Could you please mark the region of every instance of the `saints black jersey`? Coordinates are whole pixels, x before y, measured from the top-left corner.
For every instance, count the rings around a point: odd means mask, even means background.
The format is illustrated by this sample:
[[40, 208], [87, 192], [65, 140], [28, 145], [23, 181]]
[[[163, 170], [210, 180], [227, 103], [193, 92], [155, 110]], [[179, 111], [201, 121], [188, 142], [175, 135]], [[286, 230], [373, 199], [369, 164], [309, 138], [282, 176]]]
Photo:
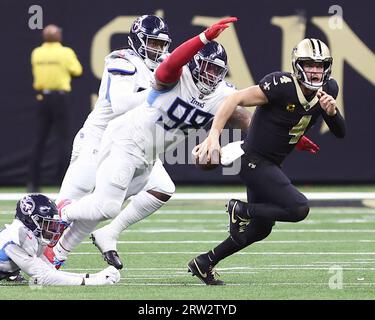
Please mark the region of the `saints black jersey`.
[[[266, 96], [268, 100], [268, 104], [257, 107], [247, 134], [243, 148], [247, 154], [256, 153], [271, 160], [279, 165], [284, 159], [294, 148], [296, 144], [302, 136], [317, 120], [321, 115], [328, 122], [327, 117], [329, 117], [321, 107], [315, 91], [310, 98], [304, 96], [297, 80], [293, 74], [286, 72], [274, 72], [266, 76], [259, 82], [259, 86]], [[324, 91], [336, 99], [338, 92], [338, 86], [335, 80], [331, 78], [323, 87]]]

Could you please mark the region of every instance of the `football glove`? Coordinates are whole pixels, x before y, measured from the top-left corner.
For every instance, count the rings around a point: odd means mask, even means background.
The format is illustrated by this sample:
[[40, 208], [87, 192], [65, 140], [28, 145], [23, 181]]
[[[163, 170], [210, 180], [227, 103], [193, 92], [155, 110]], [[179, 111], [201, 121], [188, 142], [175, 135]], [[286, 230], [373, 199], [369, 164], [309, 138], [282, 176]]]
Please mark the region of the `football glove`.
[[227, 166], [229, 165], [244, 154], [244, 150], [240, 147], [245, 142], [243, 141], [234, 141], [236, 142], [229, 143], [223, 147], [221, 149], [221, 164]]
[[308, 138], [306, 136], [302, 136], [296, 145], [296, 149], [300, 151], [307, 151], [313, 154], [315, 154], [320, 150], [319, 146], [312, 141]]
[[119, 272], [115, 267], [111, 266], [110, 266], [105, 269], [95, 274], [91, 274], [89, 277], [84, 279], [84, 284], [87, 285], [109, 285], [114, 284], [119, 282], [121, 277]]
[[207, 40], [210, 41], [218, 37], [222, 31], [223, 31], [228, 27], [229, 27], [228, 23], [231, 23], [236, 21], [239, 19], [236, 17], [231, 17], [223, 19], [216, 23], [211, 26], [204, 31], [204, 34]]

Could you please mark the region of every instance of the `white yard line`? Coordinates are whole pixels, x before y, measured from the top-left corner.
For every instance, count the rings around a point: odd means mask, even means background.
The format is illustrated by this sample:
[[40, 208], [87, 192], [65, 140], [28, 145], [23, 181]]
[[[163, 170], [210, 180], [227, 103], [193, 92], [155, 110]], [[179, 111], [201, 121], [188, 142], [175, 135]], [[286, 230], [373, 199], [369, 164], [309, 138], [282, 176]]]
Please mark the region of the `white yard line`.
[[[375, 199], [375, 192], [306, 192], [305, 195], [309, 200], [352, 200]], [[233, 198], [242, 199], [246, 199], [246, 193], [241, 192], [232, 193], [228, 192], [216, 193], [177, 193], [172, 196], [171, 200], [227, 200]], [[26, 193], [0, 193], [0, 200], [19, 200]], [[53, 199], [57, 199], [57, 193], [46, 193], [47, 196]]]
[[[355, 259], [350, 262], [334, 261], [316, 262], [309, 264], [280, 264], [262, 265], [257, 267], [247, 266], [233, 266], [222, 268], [219, 267], [215, 269], [220, 272], [231, 272], [237, 270], [235, 273], [239, 270], [243, 271], [260, 270], [268, 270], [266, 269], [275, 270], [286, 270], [291, 269], [296, 270], [313, 268], [315, 270], [327, 270], [333, 266], [337, 265], [341, 266], [344, 270], [363, 270], [361, 271], [371, 270], [375, 269], [375, 268], [355, 267], [357, 265], [364, 263], [363, 261], [356, 261], [359, 259]], [[150, 275], [165, 275], [170, 274], [174, 272], [177, 274], [185, 274], [187, 269], [186, 266], [175, 268], [133, 268], [125, 266], [121, 272], [146, 272]], [[72, 272], [81, 272], [86, 271], [94, 272], [101, 271], [101, 268], [65, 268], [65, 267], [61, 270]], [[375, 263], [375, 261], [373, 262], [366, 261], [365, 263]], [[354, 265], [354, 267], [344, 265]]]
[[[312, 207], [311, 210], [310, 215], [330, 215], [334, 214], [343, 215], [362, 215], [366, 214], [371, 215], [375, 214], [375, 209], [370, 208], [356, 207]], [[169, 215], [220, 215], [223, 217], [228, 215], [223, 208], [222, 210], [205, 210], [193, 209], [177, 210], [161, 209], [156, 212], [154, 216]], [[0, 215], [14, 215], [14, 210], [0, 210]]]
[[[156, 229], [158, 228], [149, 229], [139, 229], [127, 230], [126, 233], [144, 233], [148, 234], [159, 233], [218, 233], [222, 234], [223, 233], [227, 233], [227, 230], [221, 229], [186, 229], [164, 228]], [[375, 229], [315, 229], [278, 229], [276, 228], [271, 232], [276, 233], [370, 233], [375, 234]]]
[[[288, 251], [286, 252], [282, 252], [276, 251], [278, 252], [238, 252], [233, 255], [268, 255], [272, 256], [277, 255], [296, 255], [301, 256], [322, 255], [350, 255], [354, 256], [361, 255], [375, 255], [375, 252], [292, 252]], [[203, 252], [179, 251], [153, 251], [147, 252], [139, 251], [137, 252], [118, 252], [119, 255], [178, 255], [198, 255]], [[96, 252], [73, 252], [69, 255], [98, 255], [101, 253], [98, 251]]]
[[[331, 290], [326, 282], [319, 283], [315, 282], [281, 282], [269, 283], [265, 282], [257, 283], [252, 282], [248, 283], [244, 282], [240, 283], [230, 283], [226, 282], [226, 287], [246, 287], [250, 288], [259, 287], [268, 287], [287, 286], [285, 287], [295, 286], [312, 287], [310, 286], [319, 287], [325, 287], [330, 290]], [[121, 282], [116, 284], [116, 286], [131, 286], [140, 287], [144, 286], [161, 287], [184, 287], [182, 288], [191, 287], [205, 287], [204, 283], [185, 283], [187, 282], [179, 283], [133, 283], [125, 282], [131, 280], [127, 278], [121, 278]], [[358, 283], [343, 283], [343, 289], [351, 287], [375, 286], [375, 282], [364, 282], [358, 281]], [[12, 288], [18, 285], [6, 284], [8, 285], [0, 285], [0, 288]], [[159, 278], [154, 280], [160, 280]], [[243, 297], [238, 297], [243, 299]]]
[[[226, 287], [233, 286], [255, 288], [253, 287], [280, 286], [300, 286], [309, 287], [313, 286], [320, 287], [325, 287], [330, 290], [327, 282], [320, 283], [314, 282], [286, 282], [266, 283], [268, 282], [256, 283], [253, 282], [249, 283], [230, 283], [226, 282]], [[181, 287], [198, 286], [206, 286], [201, 283], [175, 283], [177, 284], [171, 283], [131, 283], [121, 282], [115, 285], [118, 286], [118, 285], [123, 286], [169, 286], [178, 287], [183, 286]], [[359, 281], [358, 283], [344, 283], [342, 288], [352, 287], [371, 286], [375, 286], [375, 282], [368, 282], [364, 283]], [[124, 279], [125, 281], [130, 279]]]
[[[257, 243], [257, 245], [266, 244], [301, 244], [326, 243], [374, 243], [375, 239], [373, 240], [265, 240]], [[117, 241], [117, 244], [135, 245], [142, 244], [147, 244], [145, 245], [154, 244], [210, 244], [214, 244], [218, 243], [222, 241], [222, 238], [217, 240], [207, 240], [197, 241], [193, 240], [171, 241], [168, 240], [164, 241], [155, 240], [143, 241]], [[92, 241], [84, 241], [80, 244], [92, 245]]]

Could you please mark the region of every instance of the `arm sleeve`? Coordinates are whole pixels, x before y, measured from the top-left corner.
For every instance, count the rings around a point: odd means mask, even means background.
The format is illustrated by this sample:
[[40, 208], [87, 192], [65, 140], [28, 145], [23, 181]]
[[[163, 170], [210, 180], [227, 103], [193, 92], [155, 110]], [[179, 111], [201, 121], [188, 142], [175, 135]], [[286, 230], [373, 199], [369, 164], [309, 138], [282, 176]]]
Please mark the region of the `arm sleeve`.
[[67, 61], [67, 68], [72, 76], [77, 77], [82, 75], [82, 66], [77, 57], [75, 53], [72, 49], [68, 48]]
[[35, 255], [33, 256], [28, 255], [22, 248], [17, 245], [13, 244], [6, 247], [5, 249], [8, 256], [21, 270], [30, 276], [34, 278], [35, 284], [42, 285], [81, 285], [84, 275], [80, 274], [75, 274], [59, 271], [51, 267], [40, 258]]
[[[335, 116], [331, 116], [327, 115], [325, 111], [321, 110], [322, 115], [325, 122], [329, 128], [332, 133], [337, 137], [339, 138], [343, 138], [346, 134], [346, 130], [345, 121], [337, 108], [336, 109], [336, 114]], [[338, 95], [339, 89], [337, 82], [332, 78], [329, 79], [329, 80], [323, 88], [324, 92], [325, 91], [335, 99], [336, 99]]]
[[182, 73], [182, 67], [191, 60], [198, 51], [206, 45], [202, 41], [198, 35], [188, 40], [183, 43], [178, 47], [162, 62], [156, 70], [155, 75], [157, 81], [162, 84], [169, 85], [176, 83], [179, 79]]
[[332, 116], [327, 115], [324, 111], [325, 110], [321, 110], [322, 115], [325, 122], [329, 128], [332, 133], [337, 137], [340, 138], [344, 138], [346, 133], [346, 129], [345, 122], [338, 109], [336, 107], [336, 115]]
[[138, 92], [134, 92], [134, 82], [131, 76], [125, 76], [116, 74], [118, 75], [110, 75], [111, 79], [109, 90], [109, 95], [113, 112], [118, 115], [126, 112], [138, 106], [146, 99], [147, 95], [147, 91], [145, 90]]

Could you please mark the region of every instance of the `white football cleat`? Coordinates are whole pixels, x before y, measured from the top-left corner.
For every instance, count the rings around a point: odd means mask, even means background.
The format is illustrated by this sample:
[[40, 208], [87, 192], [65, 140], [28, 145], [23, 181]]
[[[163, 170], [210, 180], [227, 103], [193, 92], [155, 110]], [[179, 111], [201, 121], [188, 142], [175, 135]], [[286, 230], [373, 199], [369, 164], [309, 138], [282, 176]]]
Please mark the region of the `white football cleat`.
[[102, 253], [108, 251], [113, 250], [117, 250], [116, 245], [117, 239], [114, 238], [111, 233], [106, 226], [103, 227], [98, 229], [92, 232], [91, 236], [95, 239], [92, 240], [96, 242], [94, 243]]
[[113, 237], [111, 233], [106, 226], [94, 231], [91, 235], [90, 239], [92, 240], [94, 245], [99, 249], [102, 254], [104, 260], [109, 264], [113, 266], [117, 269], [123, 269], [123, 264], [120, 259], [118, 255], [116, 246], [117, 240]]

